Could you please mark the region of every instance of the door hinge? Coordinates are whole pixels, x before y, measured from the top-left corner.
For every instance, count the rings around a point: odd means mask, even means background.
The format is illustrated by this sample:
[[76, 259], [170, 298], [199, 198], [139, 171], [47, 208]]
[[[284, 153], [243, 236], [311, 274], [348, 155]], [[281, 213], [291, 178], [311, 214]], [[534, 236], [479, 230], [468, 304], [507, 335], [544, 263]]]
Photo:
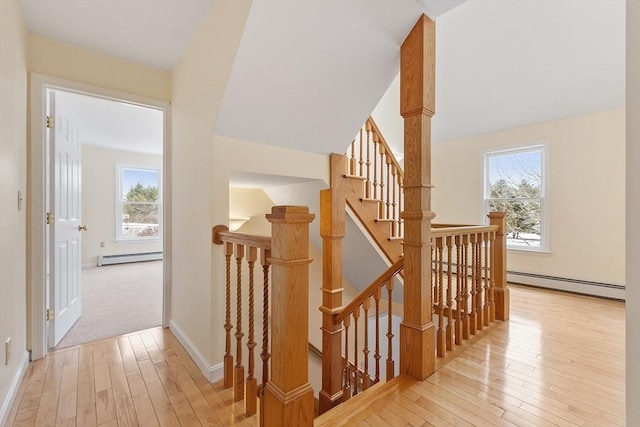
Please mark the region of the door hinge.
[[46, 119], [46, 127], [49, 128], [55, 128], [55, 118], [50, 116], [47, 116]]
[[54, 214], [50, 212], [47, 212], [46, 217], [46, 224], [49, 225], [53, 223], [54, 221]]
[[46, 321], [52, 321], [54, 318], [54, 311], [51, 309], [47, 309], [46, 312]]

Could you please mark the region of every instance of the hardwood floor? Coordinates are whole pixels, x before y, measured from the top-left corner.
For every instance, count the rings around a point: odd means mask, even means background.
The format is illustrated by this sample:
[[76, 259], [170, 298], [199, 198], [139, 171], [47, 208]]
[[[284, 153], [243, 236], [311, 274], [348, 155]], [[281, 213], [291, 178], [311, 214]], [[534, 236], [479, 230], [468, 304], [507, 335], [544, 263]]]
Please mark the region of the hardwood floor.
[[9, 418], [9, 425], [18, 426], [192, 426], [256, 426], [258, 420], [256, 416], [247, 419], [244, 415], [243, 401], [233, 405], [232, 390], [223, 390], [220, 384], [210, 384], [169, 330], [157, 328], [147, 330], [53, 352], [43, 359], [30, 363]]
[[441, 425], [486, 426], [625, 426], [624, 303], [539, 289], [511, 286], [511, 320], [500, 325], [423, 382], [402, 376], [381, 387], [377, 393], [381, 398], [364, 393], [351, 400], [349, 406], [342, 405], [316, 420], [315, 426], [418, 426]]
[[[511, 293], [511, 320], [500, 325], [489, 335], [479, 340], [425, 381], [419, 382], [402, 377], [355, 398], [316, 420], [316, 426], [422, 426], [437, 425], [492, 426], [624, 426], [624, 303], [531, 288], [513, 286]], [[242, 402], [233, 405], [232, 390], [222, 390], [220, 383], [210, 385], [169, 330], [154, 329], [58, 351], [43, 359], [30, 364], [9, 418], [9, 425], [22, 426], [44, 425], [79, 426], [184, 425], [256, 426], [259, 417], [245, 418]]]

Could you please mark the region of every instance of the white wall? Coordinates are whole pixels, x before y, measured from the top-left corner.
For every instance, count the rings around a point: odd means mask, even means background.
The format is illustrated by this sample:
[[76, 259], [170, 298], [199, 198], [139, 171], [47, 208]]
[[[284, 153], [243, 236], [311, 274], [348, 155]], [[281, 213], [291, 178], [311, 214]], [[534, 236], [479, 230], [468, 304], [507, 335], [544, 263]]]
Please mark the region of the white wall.
[[627, 0], [627, 7], [626, 43], [627, 49], [626, 76], [627, 128], [626, 152], [627, 166], [626, 183], [627, 187], [626, 258], [627, 287], [626, 292], [626, 397], [627, 407], [626, 422], [628, 426], [640, 425], [640, 362], [640, 330], [638, 326], [640, 322], [640, 81], [638, 77], [640, 73], [640, 2], [633, 0]]
[[542, 254], [508, 251], [508, 270], [621, 285], [625, 282], [624, 266], [625, 216], [624, 187], [625, 155], [624, 151], [625, 129], [624, 109], [618, 109], [594, 114], [511, 129], [489, 134], [433, 145], [433, 207], [437, 215], [436, 222], [457, 223], [479, 223], [482, 218], [482, 150], [506, 148], [548, 141], [550, 151], [548, 169], [548, 201], [550, 209], [550, 254]]
[[[96, 266], [98, 255], [113, 255], [162, 251], [162, 241], [146, 242], [115, 242], [116, 236], [115, 210], [117, 185], [116, 164], [120, 163], [129, 165], [162, 169], [162, 156], [158, 155], [144, 154], [103, 148], [84, 144], [82, 150], [82, 223], [88, 225], [88, 230], [82, 234], [82, 263]], [[100, 247], [101, 242], [105, 242], [105, 248]]]
[[[27, 148], [26, 122], [27, 108], [27, 86], [25, 42], [25, 32], [22, 18], [15, 0], [2, 0], [0, 6], [0, 273], [0, 426], [4, 423], [12, 396], [17, 392], [17, 387], [27, 362], [26, 341], [26, 203], [27, 179], [26, 170]], [[11, 338], [11, 357], [6, 365], [5, 342]], [[22, 193], [24, 200], [18, 210], [18, 190]]]

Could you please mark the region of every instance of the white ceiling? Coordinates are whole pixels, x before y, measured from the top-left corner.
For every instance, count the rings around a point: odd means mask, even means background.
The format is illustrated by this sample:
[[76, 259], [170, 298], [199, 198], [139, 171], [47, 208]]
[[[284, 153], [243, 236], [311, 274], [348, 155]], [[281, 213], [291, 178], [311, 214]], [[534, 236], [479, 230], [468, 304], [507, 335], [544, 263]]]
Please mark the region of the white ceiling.
[[109, 54], [135, 62], [170, 71], [180, 57], [213, 5], [214, 0], [18, 0], [28, 32]]
[[55, 91], [56, 102], [64, 103], [67, 109], [72, 111], [79, 123], [81, 140], [83, 144], [118, 150], [135, 152], [148, 154], [161, 155], [163, 151], [163, 144], [164, 120], [162, 111], [154, 109], [126, 103], [69, 92]]
[[[436, 114], [433, 125], [434, 141], [443, 141], [527, 124], [624, 106], [624, 0], [503, 0], [481, 1], [443, 0], [388, 0], [300, 1], [254, 0], [215, 127], [216, 134], [314, 152], [342, 151], [398, 73], [399, 46], [421, 12], [437, 18], [437, 59]], [[164, 69], [172, 68], [209, 10], [214, 0], [18, 0], [26, 21], [28, 31]]]

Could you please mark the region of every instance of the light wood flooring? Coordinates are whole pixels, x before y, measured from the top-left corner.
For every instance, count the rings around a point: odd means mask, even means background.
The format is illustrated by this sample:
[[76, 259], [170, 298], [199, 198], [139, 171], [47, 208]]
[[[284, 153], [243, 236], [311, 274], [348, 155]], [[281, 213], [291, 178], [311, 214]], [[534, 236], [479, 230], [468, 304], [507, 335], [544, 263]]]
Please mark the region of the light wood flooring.
[[[316, 426], [419, 426], [442, 425], [483, 426], [624, 426], [624, 303], [537, 289], [513, 286], [511, 296], [511, 320], [500, 325], [422, 383], [402, 377], [360, 395], [317, 419]], [[209, 384], [169, 330], [157, 328], [55, 352], [30, 365], [9, 418], [9, 425], [21, 426], [44, 425], [94, 426], [171, 425], [196, 426], [204, 425], [257, 426], [258, 417], [244, 418], [242, 403], [233, 405], [231, 390], [223, 390], [219, 384]]]

